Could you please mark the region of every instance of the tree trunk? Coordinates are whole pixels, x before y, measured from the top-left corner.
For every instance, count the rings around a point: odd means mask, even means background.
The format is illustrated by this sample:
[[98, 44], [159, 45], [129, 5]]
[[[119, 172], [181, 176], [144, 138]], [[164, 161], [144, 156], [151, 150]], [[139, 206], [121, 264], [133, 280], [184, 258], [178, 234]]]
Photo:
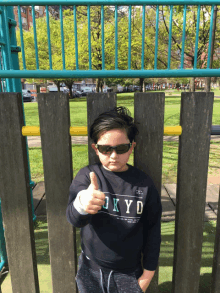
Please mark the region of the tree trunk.
[[145, 80], [144, 78], [143, 85], [143, 92], [146, 92], [146, 89]]
[[99, 91], [100, 83], [100, 79], [98, 77], [96, 80], [96, 90], [97, 94]]
[[191, 77], [193, 78], [190, 78], [190, 81], [189, 92], [195, 92], [195, 77]]
[[69, 96], [71, 100], [73, 98], [72, 91], [72, 83], [69, 87], [68, 85], [69, 92]]
[[140, 78], [140, 92], [143, 92], [143, 90], [144, 78]]
[[103, 81], [104, 80], [100, 79], [100, 88], [102, 94], [103, 92]]
[[36, 86], [37, 93], [40, 93], [40, 85], [38, 83]]
[[211, 77], [206, 77], [205, 80], [205, 92], [210, 92], [211, 88]]

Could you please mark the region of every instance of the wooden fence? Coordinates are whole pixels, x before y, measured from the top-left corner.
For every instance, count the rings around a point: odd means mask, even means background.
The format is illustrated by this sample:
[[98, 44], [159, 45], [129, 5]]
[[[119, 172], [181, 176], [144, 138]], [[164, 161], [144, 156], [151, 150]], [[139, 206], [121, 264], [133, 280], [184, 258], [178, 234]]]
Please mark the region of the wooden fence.
[[[182, 93], [180, 123], [182, 127], [182, 134], [179, 141], [175, 235], [173, 271], [173, 293], [198, 293], [199, 286], [206, 190], [211, 126], [212, 122], [213, 93]], [[5, 231], [6, 245], [13, 292], [24, 293], [40, 292], [39, 288], [30, 192], [25, 137], [21, 135], [24, 122], [22, 111], [22, 98], [20, 93], [0, 93], [0, 195], [2, 202], [2, 212]], [[38, 95], [38, 101], [43, 159], [48, 224], [50, 257], [53, 289], [54, 293], [68, 293], [77, 292], [75, 278], [77, 265], [76, 229], [69, 224], [66, 219], [66, 210], [68, 199], [68, 192], [73, 176], [71, 141], [69, 132], [70, 122], [69, 101], [68, 96], [62, 93], [43, 93]], [[134, 106], [134, 116], [139, 125], [140, 134], [136, 138], [137, 146], [134, 152], [134, 165], [146, 172], [152, 177], [159, 192], [161, 188], [164, 117], [165, 93], [135, 93]], [[117, 102], [115, 93], [99, 94], [94, 93], [87, 98], [88, 128], [99, 113], [114, 107]], [[218, 213], [216, 240], [211, 293], [220, 293], [220, 213]], [[159, 267], [147, 293], [159, 293], [158, 285]], [[97, 159], [94, 153], [89, 145], [89, 164], [94, 163]]]

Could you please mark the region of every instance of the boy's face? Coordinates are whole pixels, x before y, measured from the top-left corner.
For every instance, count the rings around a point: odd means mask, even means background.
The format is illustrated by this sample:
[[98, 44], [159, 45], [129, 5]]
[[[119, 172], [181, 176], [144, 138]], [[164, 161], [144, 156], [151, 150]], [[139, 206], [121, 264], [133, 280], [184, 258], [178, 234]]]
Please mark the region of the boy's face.
[[[126, 153], [122, 154], [117, 154], [115, 150], [113, 150], [111, 154], [104, 154], [100, 152], [99, 151], [95, 146], [95, 144], [92, 144], [92, 147], [95, 151], [99, 158], [102, 165], [111, 171], [118, 172], [126, 171], [128, 168], [127, 164], [129, 157], [132, 152], [132, 151], [136, 144], [137, 143], [133, 142], [131, 147], [130, 148]], [[125, 131], [126, 130], [118, 129], [113, 129], [111, 130], [106, 132], [99, 137], [97, 144], [100, 145], [106, 145], [114, 147], [115, 146], [123, 144], [129, 144], [130, 142]]]

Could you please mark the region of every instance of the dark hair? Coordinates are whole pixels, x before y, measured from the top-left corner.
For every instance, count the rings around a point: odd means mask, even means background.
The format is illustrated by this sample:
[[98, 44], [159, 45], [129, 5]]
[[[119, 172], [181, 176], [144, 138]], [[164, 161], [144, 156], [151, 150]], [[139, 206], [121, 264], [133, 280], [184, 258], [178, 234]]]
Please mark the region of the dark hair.
[[137, 134], [139, 133], [138, 129], [128, 109], [124, 107], [115, 107], [115, 108], [109, 111], [103, 113], [98, 116], [94, 121], [90, 128], [90, 137], [96, 144], [101, 134], [102, 134], [113, 129], [122, 129], [126, 131], [129, 140], [132, 142]]

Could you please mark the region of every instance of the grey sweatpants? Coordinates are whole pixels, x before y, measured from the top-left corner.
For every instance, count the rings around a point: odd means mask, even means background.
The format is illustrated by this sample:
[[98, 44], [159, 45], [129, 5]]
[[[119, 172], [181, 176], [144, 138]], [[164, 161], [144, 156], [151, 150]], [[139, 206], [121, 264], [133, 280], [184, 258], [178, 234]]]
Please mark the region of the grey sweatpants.
[[80, 256], [78, 261], [79, 267], [76, 277], [77, 286], [80, 293], [143, 293], [143, 292], [138, 283], [138, 278], [142, 275], [143, 271], [142, 267], [137, 268], [134, 273], [122, 273], [110, 270], [110, 269], [95, 269], [90, 267], [89, 263], [92, 260], [88, 260], [83, 252], [82, 252]]

